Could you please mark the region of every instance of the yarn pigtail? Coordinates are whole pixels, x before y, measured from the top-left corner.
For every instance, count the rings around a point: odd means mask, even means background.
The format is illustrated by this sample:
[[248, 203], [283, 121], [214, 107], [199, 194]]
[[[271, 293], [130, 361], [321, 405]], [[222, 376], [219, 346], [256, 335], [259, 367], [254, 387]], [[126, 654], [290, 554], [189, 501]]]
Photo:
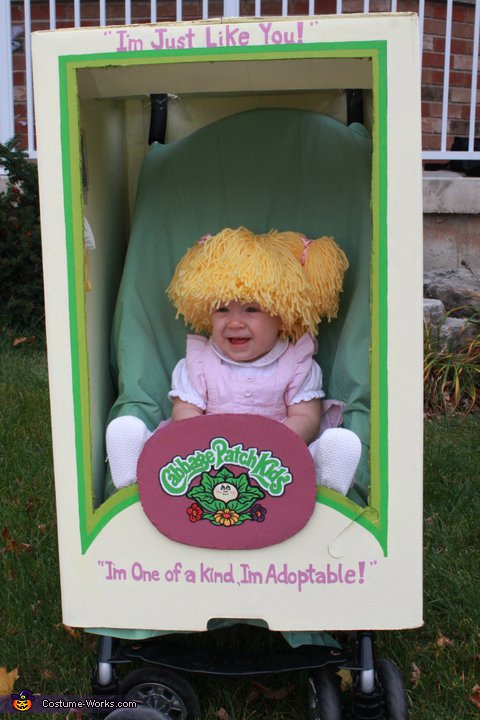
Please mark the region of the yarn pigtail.
[[332, 237], [323, 236], [312, 241], [308, 246], [305, 253], [304, 270], [311, 294], [313, 303], [319, 312], [320, 317], [325, 317], [329, 320], [337, 317], [339, 304], [339, 297], [342, 290], [344, 275], [349, 265], [346, 255]]
[[195, 307], [194, 313], [190, 313], [189, 324], [195, 332], [201, 332], [205, 329], [203, 325], [204, 309], [204, 294], [200, 286], [203, 273], [198, 271], [205, 267], [205, 258], [204, 243], [203, 239], [191, 247], [182, 258], [176, 267], [173, 277], [167, 289], [167, 294], [177, 310], [176, 319], [181, 315], [185, 316], [188, 308]]

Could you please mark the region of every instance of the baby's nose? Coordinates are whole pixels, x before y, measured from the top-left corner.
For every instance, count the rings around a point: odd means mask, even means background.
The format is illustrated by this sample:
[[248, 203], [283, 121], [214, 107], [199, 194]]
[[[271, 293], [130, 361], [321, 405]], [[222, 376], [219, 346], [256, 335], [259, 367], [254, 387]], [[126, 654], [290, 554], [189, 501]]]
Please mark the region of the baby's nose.
[[244, 325], [244, 321], [242, 317], [240, 316], [234, 316], [236, 317], [231, 317], [229, 320], [229, 326], [232, 328], [236, 328], [241, 327]]

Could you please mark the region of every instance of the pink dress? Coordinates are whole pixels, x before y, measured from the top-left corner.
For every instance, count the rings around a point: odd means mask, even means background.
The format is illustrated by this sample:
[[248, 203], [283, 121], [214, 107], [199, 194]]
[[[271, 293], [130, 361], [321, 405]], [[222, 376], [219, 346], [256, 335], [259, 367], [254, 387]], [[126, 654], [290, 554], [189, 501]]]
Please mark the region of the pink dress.
[[[325, 396], [322, 386], [322, 373], [318, 364], [312, 359], [317, 346], [313, 338], [306, 333], [294, 344], [286, 340], [279, 340], [268, 354], [253, 362], [236, 362], [225, 356], [216, 348], [211, 339], [195, 335], [188, 335], [186, 357], [179, 362], [173, 372], [170, 399], [178, 398], [195, 405], [208, 414], [228, 413], [259, 414], [282, 422], [287, 417], [287, 407], [297, 403]], [[336, 427], [341, 423], [341, 404], [335, 401], [324, 401], [321, 432], [328, 427]]]

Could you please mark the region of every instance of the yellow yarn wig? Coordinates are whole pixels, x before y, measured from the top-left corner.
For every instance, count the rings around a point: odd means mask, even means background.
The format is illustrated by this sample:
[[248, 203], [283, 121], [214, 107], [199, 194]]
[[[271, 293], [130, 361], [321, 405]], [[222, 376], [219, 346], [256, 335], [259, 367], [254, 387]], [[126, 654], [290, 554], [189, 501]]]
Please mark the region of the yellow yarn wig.
[[196, 332], [211, 332], [211, 314], [214, 309], [231, 301], [245, 303], [256, 302], [270, 315], [280, 317], [282, 322], [282, 336], [291, 338], [294, 342], [306, 332], [316, 336], [320, 319], [325, 316], [329, 320], [337, 315], [344, 274], [348, 266], [347, 258], [332, 237], [321, 237], [315, 240], [306, 240], [301, 233], [272, 231], [258, 236], [244, 227], [236, 229], [224, 229], [216, 235], [203, 238], [187, 251], [178, 264], [167, 292], [177, 310], [177, 317], [182, 314], [186, 322]]

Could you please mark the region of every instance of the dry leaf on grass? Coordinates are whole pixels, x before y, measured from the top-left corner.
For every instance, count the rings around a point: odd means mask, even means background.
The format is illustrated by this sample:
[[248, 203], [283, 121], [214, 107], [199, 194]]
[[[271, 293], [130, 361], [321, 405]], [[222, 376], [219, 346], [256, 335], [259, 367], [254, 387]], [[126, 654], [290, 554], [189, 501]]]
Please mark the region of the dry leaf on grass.
[[453, 641], [439, 632], [437, 632], [437, 636], [436, 645], [437, 647], [442, 648], [447, 647], [453, 645]]
[[215, 712], [214, 715], [219, 720], [230, 720], [230, 716], [224, 708], [221, 708]]
[[29, 550], [32, 548], [32, 544], [28, 543], [19, 542], [11, 538], [8, 528], [4, 527], [1, 534], [3, 539], [6, 552], [13, 552], [17, 554], [25, 550]]
[[417, 687], [420, 681], [421, 676], [421, 672], [418, 666], [414, 663], [412, 663], [412, 670], [410, 678], [411, 684], [413, 688]]
[[35, 336], [31, 336], [29, 337], [17, 337], [13, 339], [12, 343], [12, 347], [17, 347], [26, 343], [27, 343], [31, 344], [35, 342]]
[[341, 690], [346, 693], [352, 686], [353, 682], [352, 673], [348, 670], [343, 669], [337, 672], [341, 679]]
[[472, 690], [470, 697], [471, 702], [479, 709], [480, 709], [480, 685], [475, 685]]
[[12, 693], [14, 686], [15, 682], [19, 677], [18, 667], [17, 667], [7, 673], [7, 668], [2, 666], [0, 669], [0, 695], [8, 695]]
[[81, 634], [79, 630], [66, 625], [63, 626], [68, 635], [69, 634], [72, 637], [77, 638], [81, 636]]
[[269, 688], [255, 681], [252, 683], [251, 690], [247, 698], [247, 704], [254, 704], [263, 698], [274, 700], [281, 700], [285, 698], [294, 690], [295, 686], [293, 685], [289, 685], [276, 689]]
[[69, 635], [72, 637], [77, 638], [81, 636], [81, 634], [79, 630], [71, 627], [62, 623], [58, 623], [53, 626], [56, 628], [60, 628], [64, 630]]

